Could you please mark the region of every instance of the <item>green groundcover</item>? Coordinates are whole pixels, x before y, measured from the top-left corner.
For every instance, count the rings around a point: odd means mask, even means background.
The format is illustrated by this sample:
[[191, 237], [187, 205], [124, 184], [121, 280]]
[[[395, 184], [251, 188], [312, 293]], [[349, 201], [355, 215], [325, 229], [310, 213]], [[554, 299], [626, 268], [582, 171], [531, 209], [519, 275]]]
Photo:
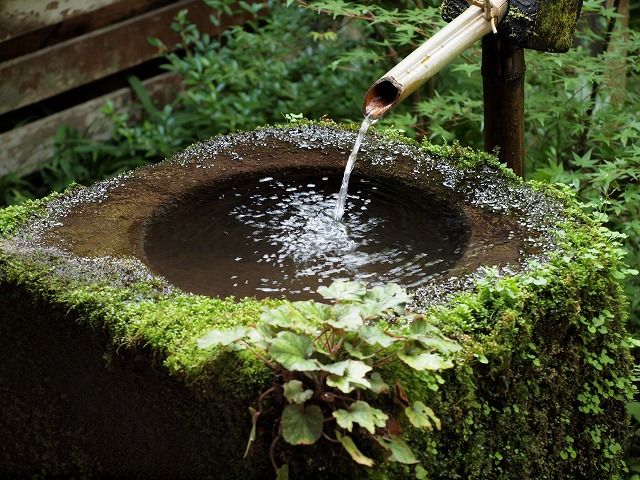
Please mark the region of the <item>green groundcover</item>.
[[[262, 310], [280, 305], [286, 300], [220, 299], [183, 293], [125, 259], [109, 269], [110, 259], [55, 255], [25, 238], [56, 212], [53, 207], [68, 199], [82, 201], [84, 189], [76, 186], [63, 194], [0, 210], [0, 337], [3, 351], [0, 357], [0, 472], [8, 477], [81, 477], [258, 479], [275, 477], [268, 454], [275, 418], [260, 420], [255, 448], [243, 459], [251, 424], [249, 408], [273, 378], [269, 370], [248, 351], [200, 350], [195, 342], [210, 329], [257, 324]], [[615, 234], [602, 227], [595, 217], [585, 214], [566, 189], [523, 182], [499, 167], [494, 158], [460, 148], [412, 144], [409, 140], [381, 136], [378, 141], [405, 144], [462, 175], [477, 175], [490, 170], [516, 189], [531, 191], [556, 203], [563, 213], [547, 225], [551, 245], [546, 253], [513, 270], [484, 269], [440, 301], [417, 306], [435, 326], [462, 346], [450, 370], [414, 373], [400, 365], [390, 365], [388, 374], [401, 380], [406, 396], [431, 406], [441, 420], [442, 430], [422, 431], [403, 424], [402, 435], [421, 461], [418, 479], [616, 479], [623, 469], [622, 444], [627, 423], [626, 403], [632, 396], [630, 342], [624, 330], [626, 305], [619, 282], [627, 272]], [[378, 461], [373, 469], [355, 465], [339, 445], [322, 441], [312, 446], [283, 447], [277, 455], [290, 464], [290, 478], [417, 478], [414, 466]], [[284, 126], [284, 132], [317, 126]], [[75, 275], [86, 266], [94, 275]]]

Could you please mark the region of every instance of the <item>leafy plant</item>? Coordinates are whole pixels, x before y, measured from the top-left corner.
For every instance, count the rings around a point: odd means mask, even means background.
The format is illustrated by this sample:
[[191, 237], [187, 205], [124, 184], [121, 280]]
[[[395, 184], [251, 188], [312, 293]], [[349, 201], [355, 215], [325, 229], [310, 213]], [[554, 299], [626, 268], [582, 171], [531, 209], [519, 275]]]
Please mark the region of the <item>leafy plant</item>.
[[287, 466], [277, 466], [274, 448], [280, 439], [291, 445], [311, 445], [322, 439], [341, 445], [356, 463], [368, 467], [375, 465], [370, 451], [379, 450], [387, 461], [418, 465], [419, 460], [401, 436], [398, 418], [389, 396], [404, 407], [400, 415], [405, 422], [418, 429], [441, 429], [441, 422], [432, 409], [419, 400], [410, 402], [398, 379], [388, 378], [390, 365], [399, 361], [414, 370], [436, 372], [453, 367], [451, 355], [460, 350], [459, 344], [443, 336], [437, 328], [420, 315], [409, 313], [405, 308], [411, 297], [395, 283], [369, 288], [358, 282], [336, 281], [330, 287], [321, 287], [317, 292], [333, 304], [326, 304], [313, 301], [288, 302], [263, 312], [259, 324], [254, 327], [237, 327], [226, 330], [211, 330], [197, 342], [200, 348], [216, 347], [231, 350], [250, 350], [275, 372], [276, 381], [257, 398], [256, 408], [251, 408], [252, 428], [245, 456], [255, 439], [258, 421], [267, 408], [264, 403], [270, 398], [274, 401], [279, 423], [271, 448], [271, 460], [279, 478], [286, 478]]

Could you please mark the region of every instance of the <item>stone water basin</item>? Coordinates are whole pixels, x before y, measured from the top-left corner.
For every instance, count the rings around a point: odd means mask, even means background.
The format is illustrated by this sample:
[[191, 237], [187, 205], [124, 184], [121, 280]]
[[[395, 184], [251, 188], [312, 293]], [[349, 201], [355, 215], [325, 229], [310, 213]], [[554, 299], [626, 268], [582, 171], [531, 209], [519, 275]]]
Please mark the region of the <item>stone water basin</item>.
[[[68, 250], [79, 256], [134, 257], [184, 291], [213, 296], [285, 296], [292, 299], [310, 297], [318, 286], [317, 281], [284, 283], [271, 290], [258, 277], [296, 276], [295, 269], [304, 270], [314, 258], [364, 253], [349, 247], [348, 242], [381, 244], [369, 247], [356, 264], [311, 264], [311, 274], [325, 282], [342, 277], [373, 282], [395, 281], [411, 288], [436, 284], [472, 273], [482, 266], [506, 266], [517, 269], [524, 259], [541, 252], [548, 243], [546, 224], [558, 214], [542, 195], [510, 189], [500, 193], [497, 184], [507, 181], [494, 171], [493, 178], [469, 178], [418, 149], [399, 143], [389, 152], [379, 145], [365, 143], [362, 160], [357, 166], [346, 221], [346, 240], [340, 244], [340, 232], [323, 232], [324, 240], [335, 240], [336, 244], [300, 252], [304, 245], [322, 239], [319, 233], [314, 236], [312, 220], [329, 214], [335, 200], [350, 140], [350, 133], [307, 129], [299, 132], [272, 130], [228, 137], [187, 150], [169, 162], [140, 170], [105, 187], [109, 194], [67, 210], [61, 223], [48, 229], [44, 242], [51, 247]], [[420, 267], [428, 273], [403, 280], [403, 275], [388, 270], [401, 270], [404, 262], [411, 270]], [[381, 251], [408, 246], [394, 258], [386, 258]], [[252, 209], [266, 218], [243, 221], [235, 217], [248, 216]], [[298, 206], [286, 193], [293, 189], [303, 198]], [[252, 204], [251, 195], [258, 187], [264, 190], [261, 197]], [[425, 261], [414, 266], [411, 256], [426, 254]], [[257, 205], [275, 194], [282, 194], [270, 205]], [[285, 258], [261, 262], [265, 252], [272, 257], [284, 254]], [[235, 268], [246, 273], [241, 279], [232, 279]], [[253, 272], [253, 287], [241, 288]], [[255, 240], [259, 230], [269, 229], [264, 238]], [[367, 215], [361, 211], [373, 196]]]
[[[0, 470], [6, 474], [101, 475], [152, 478], [269, 478], [272, 474], [267, 454], [270, 432], [259, 433], [256, 451], [247, 459], [241, 458], [250, 425], [247, 408], [270, 379], [270, 374], [253, 356], [197, 350], [195, 342], [208, 328], [257, 323], [261, 309], [285, 300], [312, 298], [317, 287], [336, 278], [356, 278], [370, 283], [395, 281], [410, 288], [415, 297], [414, 310], [424, 313], [464, 347], [455, 367], [444, 375], [418, 376], [399, 370], [414, 395], [435, 408], [443, 422], [443, 431], [405, 434], [432, 478], [604, 478], [621, 467], [619, 446], [626, 419], [624, 407], [630, 364], [622, 320], [623, 302], [614, 273], [619, 264], [610, 239], [562, 191], [527, 185], [498, 166], [491, 157], [457, 147], [420, 146], [405, 139], [375, 135], [366, 138], [352, 180], [345, 223], [335, 231], [327, 219], [355, 133], [329, 123], [263, 129], [219, 138], [193, 146], [165, 162], [24, 206], [6, 209], [0, 217], [0, 332], [8, 347], [0, 362], [1, 420]], [[386, 472], [392, 478], [413, 478], [413, 471], [393, 463], [374, 470], [355, 466], [340, 450], [324, 445], [286, 453], [298, 478], [365, 478]], [[611, 362], [596, 370], [588, 353], [605, 350]], [[592, 443], [596, 428], [608, 450]], [[607, 327], [591, 332], [592, 319]]]

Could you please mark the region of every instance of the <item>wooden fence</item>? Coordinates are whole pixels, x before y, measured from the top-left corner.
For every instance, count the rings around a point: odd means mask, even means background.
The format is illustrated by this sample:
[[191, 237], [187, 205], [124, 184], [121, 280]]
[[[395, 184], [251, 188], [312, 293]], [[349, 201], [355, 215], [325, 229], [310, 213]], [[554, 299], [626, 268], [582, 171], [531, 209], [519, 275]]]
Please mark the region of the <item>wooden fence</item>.
[[[159, 56], [158, 50], [149, 44], [148, 38], [157, 37], [166, 45], [174, 45], [179, 39], [169, 26], [179, 10], [188, 9], [190, 19], [202, 30], [214, 34], [227, 27], [244, 21], [244, 17], [226, 17], [217, 28], [208, 20], [213, 11], [199, 0], [1, 0], [0, 5], [0, 119], [4, 119], [5, 131], [0, 134], [0, 176], [10, 173], [25, 175], [34, 171], [53, 154], [55, 132], [63, 125], [86, 131], [93, 136], [109, 135], [105, 124], [98, 122], [100, 108], [108, 99], [121, 108], [126, 108], [134, 100], [130, 88], [119, 88], [87, 98], [86, 87], [115, 75], [122, 74]], [[142, 81], [154, 98], [166, 101], [180, 88], [180, 80], [171, 74], [160, 73]], [[63, 108], [30, 118], [30, 109], [65, 94]], [[73, 93], [83, 87], [84, 93], [76, 103]]]

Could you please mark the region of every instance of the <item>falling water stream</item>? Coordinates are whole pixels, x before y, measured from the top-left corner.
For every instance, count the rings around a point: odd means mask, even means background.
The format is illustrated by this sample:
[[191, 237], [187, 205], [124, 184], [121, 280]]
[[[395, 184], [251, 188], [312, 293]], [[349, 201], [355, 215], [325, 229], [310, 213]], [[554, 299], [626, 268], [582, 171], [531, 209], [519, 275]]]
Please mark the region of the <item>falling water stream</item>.
[[368, 130], [378, 119], [373, 117], [372, 115], [369, 115], [364, 118], [360, 128], [346, 166], [340, 190], [334, 211], [334, 220], [338, 222], [342, 221], [345, 209], [349, 183], [350, 176], [355, 164], [360, 147]]

